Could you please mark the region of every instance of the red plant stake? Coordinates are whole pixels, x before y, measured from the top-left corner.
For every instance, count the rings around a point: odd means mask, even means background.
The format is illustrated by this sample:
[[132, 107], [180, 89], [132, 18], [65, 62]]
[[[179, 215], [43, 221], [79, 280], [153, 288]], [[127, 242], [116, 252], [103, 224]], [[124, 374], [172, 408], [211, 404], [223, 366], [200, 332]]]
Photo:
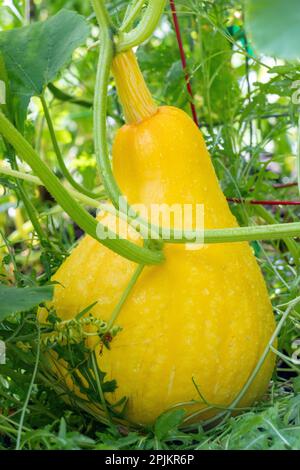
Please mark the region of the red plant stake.
[[296, 201], [278, 200], [245, 200], [237, 198], [227, 198], [228, 203], [229, 202], [236, 203], [242, 203], [246, 202], [253, 205], [263, 205], [278, 206], [282, 205], [283, 206], [300, 206], [300, 201]]
[[199, 127], [197, 115], [195, 106], [193, 100], [194, 99], [193, 94], [192, 88], [189, 75], [187, 68], [187, 64], [184, 50], [181, 35], [180, 28], [176, 11], [175, 0], [170, 0], [170, 5], [172, 13], [172, 17], [176, 34], [180, 54], [182, 66], [185, 74], [185, 79], [187, 87], [187, 90], [189, 94], [191, 99], [190, 103], [193, 119], [196, 125]]

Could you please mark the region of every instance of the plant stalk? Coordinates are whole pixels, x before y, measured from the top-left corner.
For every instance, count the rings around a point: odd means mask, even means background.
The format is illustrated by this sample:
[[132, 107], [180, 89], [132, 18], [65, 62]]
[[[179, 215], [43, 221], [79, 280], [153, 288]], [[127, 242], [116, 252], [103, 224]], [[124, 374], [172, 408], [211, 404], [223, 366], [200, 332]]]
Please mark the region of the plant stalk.
[[[217, 229], [207, 229], [203, 231], [204, 239], [205, 244], [262, 240], [271, 240], [282, 239], [287, 242], [286, 237], [300, 237], [300, 222], [287, 223], [283, 224], [276, 224], [269, 218], [270, 223], [266, 225]], [[87, 197], [70, 188], [67, 191], [80, 202], [89, 206], [101, 209], [125, 220], [131, 225], [136, 226], [138, 222], [143, 222], [135, 219], [130, 219], [125, 213], [117, 211], [116, 209], [108, 204], [99, 203], [93, 199]], [[178, 244], [183, 243], [193, 243], [193, 239], [199, 240], [201, 236], [200, 232], [194, 231], [185, 231], [183, 235], [179, 239], [179, 233], [175, 230], [166, 228], [162, 229], [158, 227], [154, 227], [155, 232], [161, 230], [160, 234], [165, 242]], [[23, 179], [36, 184], [44, 184], [39, 178], [29, 174], [12, 170], [0, 164], [0, 172], [9, 176]], [[147, 234], [150, 226], [145, 222], [146, 225], [143, 226], [146, 230], [141, 227], [141, 233]], [[167, 235], [162, 234], [164, 231], [170, 233]]]
[[40, 100], [43, 108], [44, 114], [48, 127], [53, 147], [61, 170], [63, 174], [66, 179], [70, 184], [72, 186], [78, 191], [84, 194], [88, 197], [95, 198], [99, 197], [99, 194], [96, 194], [86, 189], [76, 182], [73, 178], [65, 164], [62, 154], [57, 141], [55, 132], [53, 124], [49, 110], [45, 99], [43, 95], [41, 95]]
[[[76, 223], [87, 233], [108, 248], [120, 255], [139, 264], [141, 263], [148, 264], [159, 264], [164, 259], [162, 251], [156, 251], [136, 245], [125, 239], [121, 238], [105, 227], [80, 206], [64, 187], [59, 180], [42, 160], [31, 146], [6, 117], [0, 111], [0, 132], [3, 136], [15, 149], [18, 155], [31, 167], [34, 172], [41, 180], [45, 186], [61, 206]], [[102, 233], [106, 233], [106, 237], [99, 239], [97, 233], [99, 229]]]
[[161, 17], [163, 13], [166, 2], [166, 0], [149, 0], [146, 10], [139, 23], [135, 28], [128, 32], [122, 32], [118, 35], [117, 42], [117, 52], [123, 52], [134, 47], [139, 45], [147, 40], [153, 33], [156, 28]]

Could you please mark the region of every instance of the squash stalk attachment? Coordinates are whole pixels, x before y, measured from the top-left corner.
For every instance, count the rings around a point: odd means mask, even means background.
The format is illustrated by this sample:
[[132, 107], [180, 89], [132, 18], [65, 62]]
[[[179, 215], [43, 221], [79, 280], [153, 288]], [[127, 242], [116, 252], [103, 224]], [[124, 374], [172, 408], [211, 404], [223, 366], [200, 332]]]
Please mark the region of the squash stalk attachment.
[[150, 92], [146, 84], [135, 55], [132, 50], [130, 50], [125, 52], [117, 54], [114, 59], [112, 65], [112, 71], [115, 79], [118, 95], [123, 108], [125, 119], [127, 124], [133, 124], [138, 123], [154, 115], [158, 109], [154, 102]]

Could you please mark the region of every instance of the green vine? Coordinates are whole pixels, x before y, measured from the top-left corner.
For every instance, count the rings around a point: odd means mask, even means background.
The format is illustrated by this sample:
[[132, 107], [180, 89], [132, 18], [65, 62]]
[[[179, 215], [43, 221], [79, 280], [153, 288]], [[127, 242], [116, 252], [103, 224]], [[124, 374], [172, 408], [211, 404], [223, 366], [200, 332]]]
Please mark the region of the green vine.
[[[163, 252], [151, 250], [145, 247], [141, 247], [121, 238], [99, 222], [80, 206], [64, 187], [59, 180], [42, 160], [25, 138], [21, 135], [8, 119], [0, 111], [0, 131], [4, 138], [15, 148], [16, 152], [32, 169], [41, 180], [45, 186], [61, 206], [78, 225], [87, 233], [105, 246], [128, 259], [138, 263], [142, 261], [146, 264], [159, 264], [163, 259]], [[102, 233], [106, 233], [107, 237], [99, 239], [97, 232], [100, 228]]]
[[[300, 237], [300, 222], [287, 223], [283, 224], [275, 224], [274, 220], [271, 216], [266, 221], [270, 223], [267, 225], [219, 229], [206, 229], [202, 232], [192, 231], [185, 231], [183, 235], [175, 230], [165, 229], [155, 226], [151, 227], [147, 222], [143, 221], [139, 218], [131, 218], [125, 213], [119, 211], [109, 204], [98, 203], [97, 201], [82, 194], [71, 188], [65, 190], [73, 197], [83, 204], [92, 207], [100, 209], [124, 220], [125, 220], [144, 236], [147, 237], [152, 229], [161, 235], [164, 241], [177, 244], [184, 243], [191, 243], [202, 238], [205, 244], [211, 244], [231, 242], [236, 242], [260, 240], [271, 240], [282, 239], [287, 243], [291, 244], [294, 240], [285, 237]], [[0, 173], [40, 185], [44, 183], [40, 179], [27, 173], [10, 169], [5, 166], [0, 164]], [[295, 258], [297, 264], [298, 252], [298, 248], [296, 242], [293, 245], [293, 251]], [[258, 212], [261, 208], [257, 206], [256, 211]], [[264, 210], [264, 219], [267, 213]]]
[[44, 113], [45, 118], [47, 123], [52, 143], [57, 159], [58, 163], [63, 174], [66, 179], [70, 184], [72, 186], [78, 191], [87, 196], [91, 198], [95, 198], [103, 197], [103, 192], [97, 194], [90, 191], [83, 187], [75, 181], [65, 164], [62, 154], [57, 141], [55, 132], [53, 124], [48, 106], [46, 101], [43, 95], [40, 98]]

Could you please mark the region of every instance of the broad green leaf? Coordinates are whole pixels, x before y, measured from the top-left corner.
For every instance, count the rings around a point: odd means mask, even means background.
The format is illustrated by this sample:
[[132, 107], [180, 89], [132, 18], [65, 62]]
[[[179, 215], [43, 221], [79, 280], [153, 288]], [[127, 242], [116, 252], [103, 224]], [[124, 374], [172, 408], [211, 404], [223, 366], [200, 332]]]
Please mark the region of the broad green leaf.
[[13, 98], [14, 109], [16, 114], [16, 123], [19, 128], [26, 117], [28, 105], [31, 97], [41, 95], [45, 86], [54, 80], [71, 59], [73, 51], [85, 41], [89, 33], [89, 28], [86, 20], [75, 12], [63, 9], [58, 14], [43, 22], [34, 23], [28, 26], [7, 31], [0, 33], [0, 50], [5, 63], [10, 85], [10, 91]]
[[23, 312], [27, 311], [45, 301], [51, 300], [53, 296], [53, 286], [46, 286], [30, 288], [23, 288], [9, 287], [0, 284], [0, 321], [2, 321], [9, 315], [14, 313]]
[[245, 18], [246, 26], [251, 35], [254, 47], [260, 52], [269, 55], [291, 60], [296, 59], [300, 57], [300, 4], [299, 0], [290, 0], [287, 2], [283, 0], [246, 0], [246, 14]]
[[181, 409], [171, 410], [164, 413], [158, 417], [154, 426], [154, 433], [158, 440], [163, 440], [167, 438], [169, 433], [175, 429], [179, 426], [185, 414], [185, 411]]

